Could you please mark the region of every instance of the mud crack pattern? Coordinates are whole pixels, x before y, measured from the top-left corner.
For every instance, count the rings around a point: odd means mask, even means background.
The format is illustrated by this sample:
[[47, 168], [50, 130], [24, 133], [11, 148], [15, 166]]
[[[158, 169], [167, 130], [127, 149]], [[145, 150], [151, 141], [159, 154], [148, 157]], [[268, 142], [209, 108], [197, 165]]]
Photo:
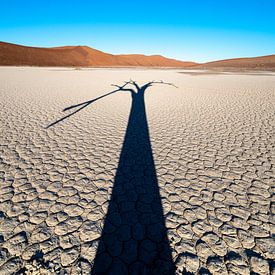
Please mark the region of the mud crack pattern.
[[[112, 90], [111, 84], [120, 84], [131, 78], [142, 84], [154, 79], [172, 82], [179, 87], [155, 86], [146, 91], [145, 98], [146, 111], [155, 166], [169, 243], [177, 274], [273, 274], [275, 251], [274, 237], [274, 193], [275, 135], [274, 129], [275, 95], [275, 75], [190, 75], [180, 74], [175, 70], [135, 70], [87, 69], [79, 70], [43, 68], [0, 68], [0, 119], [1, 123], [0, 180], [0, 274], [29, 273], [41, 272], [69, 274], [91, 274], [110, 200], [131, 106], [131, 95], [122, 91], [98, 101], [74, 115], [48, 129], [44, 128], [65, 114], [61, 111], [65, 107], [98, 97]], [[157, 243], [157, 232], [143, 232], [143, 225], [137, 225], [135, 230], [130, 230], [125, 224], [118, 241], [123, 242], [129, 255], [123, 256], [119, 245], [114, 244], [111, 251], [107, 249], [105, 259], [117, 274], [145, 274], [144, 267], [150, 259]], [[122, 214], [127, 214], [127, 208], [144, 213], [150, 211], [150, 204], [143, 195], [141, 200], [133, 199], [129, 197]], [[113, 227], [120, 227], [119, 219], [114, 213], [112, 223]], [[135, 171], [139, 163], [132, 162], [126, 168]], [[131, 241], [139, 239], [139, 248], [131, 246]], [[168, 270], [164, 268], [157, 274], [166, 274]]]

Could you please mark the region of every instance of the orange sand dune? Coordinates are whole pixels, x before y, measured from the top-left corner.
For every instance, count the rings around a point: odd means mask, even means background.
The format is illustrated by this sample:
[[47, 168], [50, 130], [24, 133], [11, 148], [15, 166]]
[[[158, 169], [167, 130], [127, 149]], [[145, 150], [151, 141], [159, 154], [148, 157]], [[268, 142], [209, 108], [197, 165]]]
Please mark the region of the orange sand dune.
[[35, 66], [113, 66], [111, 67], [120, 66], [142, 66], [155, 67], [153, 66], [162, 67], [188, 67], [196, 65], [198, 63], [180, 61], [163, 57], [164, 56], [156, 55], [150, 56], [133, 54], [125, 55], [113, 55], [85, 46], [71, 46], [48, 48], [43, 48], [23, 46], [4, 42], [0, 42], [0, 65], [14, 65], [18, 66], [22, 65]]
[[221, 68], [228, 69], [226, 68], [239, 69], [249, 69], [270, 70], [275, 70], [275, 55], [267, 55], [269, 56], [265, 56], [246, 58], [241, 58], [229, 59], [211, 62], [206, 63], [195, 66], [195, 68], [205, 68], [209, 69], [214, 68]]
[[127, 67], [133, 66], [156, 67], [177, 67], [182, 68], [186, 67], [196, 69], [247, 69], [270, 70], [275, 70], [275, 55], [271, 55], [258, 57], [228, 59], [200, 64], [193, 62], [181, 61], [164, 57], [160, 55], [153, 55], [149, 56], [138, 54], [130, 54], [116, 55], [110, 54], [85, 46], [68, 46], [47, 48], [31, 47], [13, 44], [4, 42], [0, 42], [0, 65], [29, 66], [86, 66], [97, 67], [101, 66], [106, 67]]

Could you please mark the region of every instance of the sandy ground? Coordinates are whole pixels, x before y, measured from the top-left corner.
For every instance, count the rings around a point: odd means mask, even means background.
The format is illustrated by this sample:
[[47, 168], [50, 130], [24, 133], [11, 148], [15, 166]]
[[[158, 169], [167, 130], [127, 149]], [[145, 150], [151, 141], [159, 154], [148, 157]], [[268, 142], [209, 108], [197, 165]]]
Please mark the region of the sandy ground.
[[[271, 274], [273, 268], [272, 261], [275, 257], [274, 230], [272, 195], [274, 190], [275, 140], [274, 124], [275, 98], [275, 74], [194, 74], [184, 73], [180, 70], [89, 69], [77, 70], [58, 68], [10, 68], [0, 67], [0, 113], [1, 129], [0, 174], [1, 178], [0, 199], [0, 274], [13, 274], [17, 271], [24, 272], [35, 270], [76, 274], [109, 274], [128, 274], [174, 274], [174, 266], [177, 274], [187, 272], [198, 274]], [[89, 104], [84, 108], [66, 119], [47, 128], [52, 123], [75, 110], [61, 111], [66, 107], [97, 98], [115, 89], [111, 84], [121, 85], [131, 78], [141, 86], [152, 80], [161, 80], [175, 84], [178, 88], [162, 84], [154, 84], [145, 91], [146, 116], [139, 115], [142, 102], [132, 111], [135, 101], [129, 91], [119, 91]]]

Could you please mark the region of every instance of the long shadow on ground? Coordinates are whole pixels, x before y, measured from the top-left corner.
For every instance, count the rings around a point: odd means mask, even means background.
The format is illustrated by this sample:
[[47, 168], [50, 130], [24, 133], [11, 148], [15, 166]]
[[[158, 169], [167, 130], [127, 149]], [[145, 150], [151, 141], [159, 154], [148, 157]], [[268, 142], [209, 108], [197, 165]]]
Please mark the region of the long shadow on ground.
[[[144, 96], [146, 89], [156, 83], [171, 85], [170, 83], [158, 82], [150, 82], [140, 87], [135, 81], [128, 81], [124, 86], [113, 85], [119, 88], [115, 91], [126, 91], [131, 93], [132, 101], [131, 109], [126, 132], [112, 191], [112, 193], [93, 267], [93, 274], [174, 274], [175, 270], [168, 239], [156, 172], [152, 150], [146, 114]], [[82, 106], [81, 109], [87, 106], [88, 102], [72, 106], [66, 109]]]

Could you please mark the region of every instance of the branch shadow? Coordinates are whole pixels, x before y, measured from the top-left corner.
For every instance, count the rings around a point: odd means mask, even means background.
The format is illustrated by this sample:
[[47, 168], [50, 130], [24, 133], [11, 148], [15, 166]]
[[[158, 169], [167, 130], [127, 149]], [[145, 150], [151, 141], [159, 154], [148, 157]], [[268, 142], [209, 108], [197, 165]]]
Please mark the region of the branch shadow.
[[72, 105], [63, 109], [63, 112], [66, 111], [79, 107], [79, 109], [77, 109], [71, 113], [53, 122], [44, 128], [46, 128], [47, 129], [63, 121], [73, 115], [77, 113], [83, 109], [87, 107], [91, 104], [107, 96], [119, 91], [119, 89], [112, 91], [101, 96], [97, 98], [84, 102], [74, 105]]
[[107, 274], [175, 274], [175, 266], [173, 261], [167, 233], [155, 165], [152, 150], [146, 112], [144, 96], [147, 89], [155, 84], [175, 85], [170, 83], [166, 83], [162, 81], [151, 81], [140, 87], [136, 82], [131, 80], [127, 82], [122, 86], [114, 85], [117, 89], [98, 98], [65, 108], [64, 111], [76, 108], [80, 108], [72, 113], [50, 124], [47, 128], [51, 127], [78, 112], [97, 100], [116, 92], [121, 91], [125, 91], [130, 92], [132, 100], [131, 108], [124, 140], [114, 181], [114, 185], [97, 250], [92, 271], [93, 275]]

